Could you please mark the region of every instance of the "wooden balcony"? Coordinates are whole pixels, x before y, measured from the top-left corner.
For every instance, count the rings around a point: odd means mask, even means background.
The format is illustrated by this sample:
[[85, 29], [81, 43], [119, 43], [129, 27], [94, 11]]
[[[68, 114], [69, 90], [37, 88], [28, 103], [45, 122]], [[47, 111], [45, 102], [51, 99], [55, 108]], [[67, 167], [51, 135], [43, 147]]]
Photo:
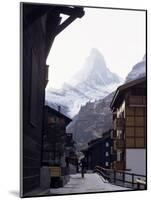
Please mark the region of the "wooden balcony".
[[114, 121], [114, 129], [119, 130], [123, 130], [125, 126], [125, 119], [123, 118], [116, 118]]
[[120, 139], [117, 139], [116, 142], [116, 148], [119, 149], [124, 149], [125, 148], [125, 144], [124, 140]]
[[112, 130], [111, 135], [111, 139], [116, 139], [117, 135], [115, 130]]
[[120, 149], [124, 149], [125, 147], [125, 141], [122, 139], [115, 139], [114, 142], [114, 150]]
[[113, 114], [113, 121], [117, 116], [117, 112], [114, 111]]
[[129, 106], [134, 107], [145, 107], [146, 105], [146, 96], [129, 96], [128, 101]]

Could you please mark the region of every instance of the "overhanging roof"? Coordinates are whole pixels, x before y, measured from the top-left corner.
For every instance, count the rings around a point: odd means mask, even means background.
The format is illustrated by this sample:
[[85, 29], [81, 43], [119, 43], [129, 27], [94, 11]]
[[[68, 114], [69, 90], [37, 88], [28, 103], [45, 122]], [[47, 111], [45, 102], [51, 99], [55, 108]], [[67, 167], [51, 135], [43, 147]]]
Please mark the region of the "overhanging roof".
[[123, 92], [127, 89], [134, 86], [142, 83], [146, 81], [146, 77], [146, 76], [139, 79], [134, 80], [124, 84], [118, 87], [117, 90], [116, 90], [110, 105], [111, 109], [113, 109], [117, 99], [121, 94]]
[[65, 119], [69, 122], [70, 122], [73, 120], [71, 119], [62, 113], [56, 110], [51, 107], [47, 106], [44, 107], [49, 111], [47, 112], [49, 112], [53, 113], [59, 117], [61, 117]]

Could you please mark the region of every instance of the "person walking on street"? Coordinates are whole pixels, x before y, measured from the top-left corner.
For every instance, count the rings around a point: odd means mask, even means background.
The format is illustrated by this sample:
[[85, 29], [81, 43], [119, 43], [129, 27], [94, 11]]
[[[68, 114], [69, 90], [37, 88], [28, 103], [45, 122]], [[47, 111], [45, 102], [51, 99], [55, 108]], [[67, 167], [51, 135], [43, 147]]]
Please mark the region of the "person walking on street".
[[84, 178], [84, 174], [86, 167], [86, 163], [85, 158], [82, 158], [81, 161], [81, 174], [82, 178]]

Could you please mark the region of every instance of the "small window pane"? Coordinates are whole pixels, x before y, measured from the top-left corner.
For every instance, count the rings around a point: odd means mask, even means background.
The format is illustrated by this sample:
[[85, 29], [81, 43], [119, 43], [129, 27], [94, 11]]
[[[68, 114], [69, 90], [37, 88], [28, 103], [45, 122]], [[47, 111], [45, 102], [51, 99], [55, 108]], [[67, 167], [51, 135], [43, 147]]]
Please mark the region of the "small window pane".
[[108, 141], [107, 143], [106, 141], [106, 147], [110, 146], [109, 145]]
[[136, 108], [135, 113], [136, 116], [143, 116], [144, 114], [144, 108]]
[[134, 148], [134, 138], [126, 138], [126, 147], [133, 148]]
[[126, 125], [129, 126], [134, 126], [134, 117], [127, 117], [126, 120]]
[[128, 136], [132, 136], [133, 138], [134, 134], [134, 127], [126, 127], [126, 138]]
[[144, 138], [136, 138], [136, 147], [140, 148], [144, 148], [145, 144], [144, 143]]
[[126, 116], [130, 115], [134, 115], [134, 108], [132, 107], [127, 107], [126, 110]]
[[142, 127], [136, 127], [135, 129], [135, 133], [136, 137], [144, 137], [145, 133], [145, 129]]
[[144, 126], [144, 117], [137, 117], [136, 116], [135, 121], [136, 126]]
[[109, 156], [109, 153], [107, 152], [104, 154], [107, 156]]
[[48, 117], [48, 124], [54, 123], [55, 121], [54, 117]]

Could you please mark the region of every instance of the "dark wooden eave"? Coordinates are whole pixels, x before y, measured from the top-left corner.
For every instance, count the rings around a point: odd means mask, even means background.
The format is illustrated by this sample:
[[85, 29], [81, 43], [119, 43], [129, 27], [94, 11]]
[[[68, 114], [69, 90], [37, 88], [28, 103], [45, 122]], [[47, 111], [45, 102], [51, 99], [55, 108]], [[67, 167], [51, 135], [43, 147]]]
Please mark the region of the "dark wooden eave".
[[62, 113], [56, 110], [51, 107], [47, 106], [44, 107], [49, 111], [47, 112], [54, 113], [56, 116], [64, 118], [69, 124], [72, 120], [73, 119], [71, 119]]
[[[56, 36], [60, 33], [75, 20], [78, 18], [79, 18], [83, 17], [84, 13], [83, 7], [67, 6], [51, 5], [41, 4], [21, 3], [21, 7], [23, 15], [23, 30], [25, 30], [33, 24], [31, 23], [33, 23], [40, 18], [45, 15], [47, 16], [46, 25], [47, 30], [46, 31], [46, 55], [46, 59], [48, 55], [54, 40]], [[64, 14], [68, 16], [68, 18], [60, 24], [61, 20], [60, 14]]]
[[48, 13], [52, 15], [60, 17], [59, 16], [60, 14], [64, 14], [69, 16], [63, 23], [59, 25], [56, 31], [56, 35], [58, 34], [74, 21], [76, 18], [80, 18], [83, 17], [84, 13], [84, 11], [82, 7], [66, 6], [49, 5], [39, 4], [35, 4], [31, 5], [30, 3], [21, 3], [21, 9], [23, 9], [23, 20], [24, 28], [26, 28], [30, 25], [36, 20], [44, 15]]
[[56, 12], [67, 15], [69, 15], [69, 16], [63, 23], [59, 25], [56, 31], [56, 35], [58, 34], [68, 26], [75, 20], [78, 18], [79, 18], [83, 17], [84, 13], [84, 12], [83, 8], [79, 7], [57, 7], [56, 10]]
[[118, 98], [121, 97], [122, 99], [122, 96], [126, 89], [130, 88], [134, 86], [142, 83], [146, 81], [146, 76], [141, 78], [140, 78], [126, 83], [118, 87], [117, 90], [116, 90], [111, 102], [110, 107], [113, 111], [114, 109], [114, 107]]

